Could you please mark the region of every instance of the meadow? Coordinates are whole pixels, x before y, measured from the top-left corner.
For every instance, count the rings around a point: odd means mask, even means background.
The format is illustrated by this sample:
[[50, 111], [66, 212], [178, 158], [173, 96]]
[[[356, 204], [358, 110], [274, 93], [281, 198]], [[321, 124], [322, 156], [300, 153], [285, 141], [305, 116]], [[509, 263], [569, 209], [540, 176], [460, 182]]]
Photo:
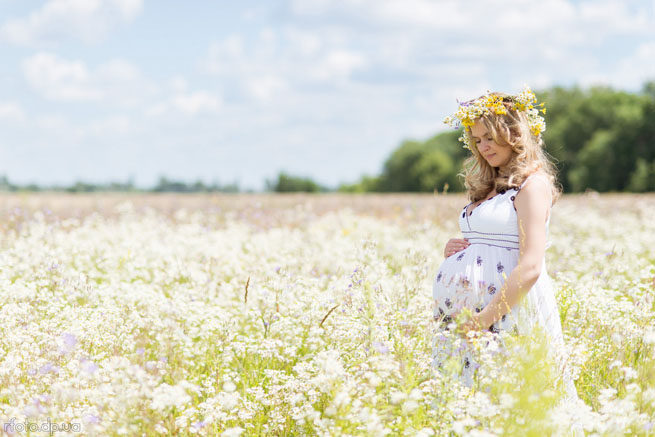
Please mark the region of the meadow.
[[[573, 435], [573, 422], [589, 436], [655, 435], [655, 195], [589, 194], [564, 196], [552, 211], [547, 266], [553, 280], [573, 376], [581, 402], [574, 409], [560, 402], [562, 394], [539, 336], [508, 339], [504, 352], [482, 350], [479, 383], [468, 389], [455, 379], [456, 362], [438, 371], [431, 365], [432, 342], [438, 332], [432, 316], [432, 285], [447, 239], [458, 235], [456, 216], [466, 201], [462, 195], [122, 195], [4, 194], [0, 194], [0, 422], [5, 434], [28, 435], [279, 435], [409, 435], [432, 436]], [[50, 434], [42, 424], [77, 427]]]

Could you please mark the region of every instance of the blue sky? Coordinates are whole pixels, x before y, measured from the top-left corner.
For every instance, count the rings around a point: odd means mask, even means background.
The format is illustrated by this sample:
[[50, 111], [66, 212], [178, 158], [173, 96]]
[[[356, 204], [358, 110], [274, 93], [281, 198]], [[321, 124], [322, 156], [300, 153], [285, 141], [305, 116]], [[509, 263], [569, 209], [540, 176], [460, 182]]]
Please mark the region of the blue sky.
[[535, 89], [552, 86], [604, 84], [636, 92], [647, 79], [655, 79], [655, 1], [635, 0], [568, 1], [564, 0], [273, 0], [269, 1], [169, 0], [0, 0], [0, 173], [16, 183], [67, 184], [80, 180], [98, 183], [131, 179], [140, 187], [153, 186], [161, 175], [180, 180], [239, 184], [242, 188], [259, 189], [282, 170], [330, 185], [357, 181], [362, 174], [377, 174], [391, 151], [404, 139], [424, 139], [444, 129], [441, 120], [456, 109], [456, 99], [470, 99], [490, 90], [517, 92], [526, 84]]

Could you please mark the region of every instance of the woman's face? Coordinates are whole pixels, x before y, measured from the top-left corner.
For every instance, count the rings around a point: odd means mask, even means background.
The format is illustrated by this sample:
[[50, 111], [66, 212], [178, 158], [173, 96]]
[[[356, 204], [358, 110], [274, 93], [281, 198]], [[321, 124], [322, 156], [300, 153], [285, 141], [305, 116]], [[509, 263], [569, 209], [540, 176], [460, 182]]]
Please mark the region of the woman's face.
[[481, 156], [488, 162], [490, 166], [500, 168], [509, 163], [512, 155], [511, 147], [498, 145], [491, 136], [483, 122], [478, 121], [470, 128], [472, 138]]

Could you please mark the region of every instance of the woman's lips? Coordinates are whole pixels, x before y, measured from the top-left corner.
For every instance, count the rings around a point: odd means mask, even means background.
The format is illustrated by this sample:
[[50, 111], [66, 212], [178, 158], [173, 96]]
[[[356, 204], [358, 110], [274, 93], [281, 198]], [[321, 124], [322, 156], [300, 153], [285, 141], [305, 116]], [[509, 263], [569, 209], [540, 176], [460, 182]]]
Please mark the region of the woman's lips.
[[492, 154], [488, 155], [485, 157], [488, 159], [490, 159], [495, 156], [495, 153]]

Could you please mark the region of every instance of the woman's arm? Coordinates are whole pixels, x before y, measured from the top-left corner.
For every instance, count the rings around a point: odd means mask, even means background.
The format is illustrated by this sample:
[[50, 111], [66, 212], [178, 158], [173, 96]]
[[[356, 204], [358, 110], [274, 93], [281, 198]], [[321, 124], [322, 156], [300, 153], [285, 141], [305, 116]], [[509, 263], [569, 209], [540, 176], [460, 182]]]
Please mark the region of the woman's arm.
[[546, 246], [546, 229], [545, 225], [551, 205], [551, 188], [541, 177], [531, 177], [516, 196], [514, 203], [517, 213], [518, 220], [520, 253], [517, 266], [513, 269], [500, 290], [483, 310], [473, 316], [473, 325], [478, 324], [480, 328], [487, 329], [498, 320], [520, 301], [521, 297], [527, 293], [536, 282], [541, 272], [541, 268]]

